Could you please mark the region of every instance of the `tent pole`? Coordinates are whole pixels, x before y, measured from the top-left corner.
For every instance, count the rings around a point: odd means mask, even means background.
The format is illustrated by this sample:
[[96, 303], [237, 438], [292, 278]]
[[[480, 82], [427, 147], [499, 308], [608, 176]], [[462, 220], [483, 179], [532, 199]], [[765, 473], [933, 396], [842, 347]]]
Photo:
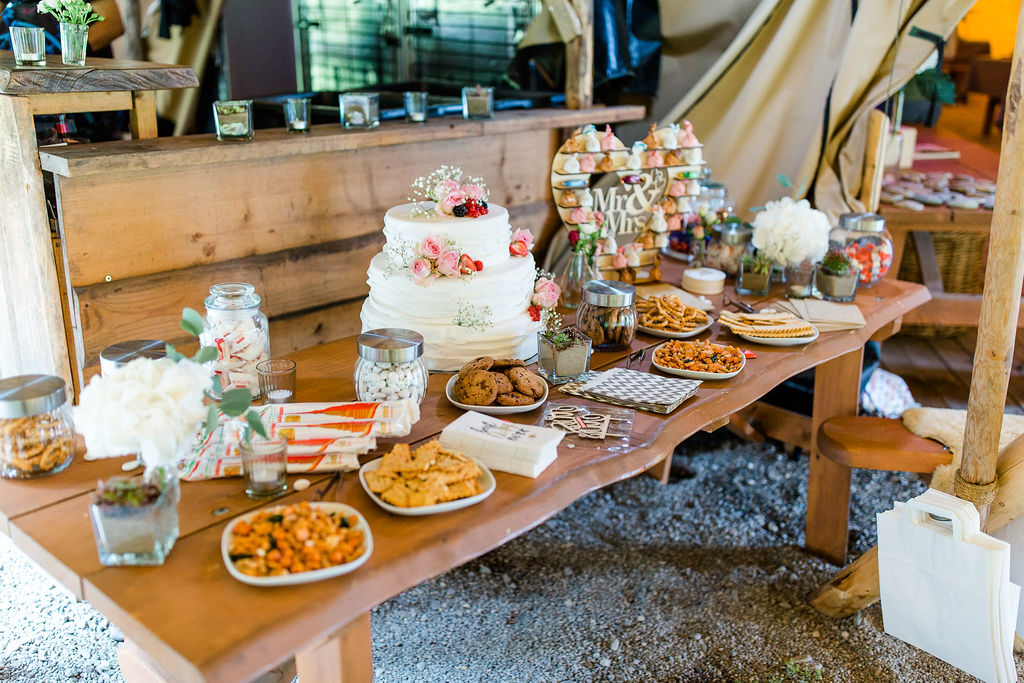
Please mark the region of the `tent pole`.
[[994, 210], [992, 219], [982, 305], [968, 405], [961, 464], [956, 475], [954, 491], [958, 497], [974, 502], [981, 512], [983, 529], [987, 527], [989, 507], [995, 493], [996, 461], [1015, 338], [1024, 267], [1024, 110], [1021, 106], [1024, 53], [1024, 6], [1019, 17], [1010, 81], [1005, 102], [1003, 134]]

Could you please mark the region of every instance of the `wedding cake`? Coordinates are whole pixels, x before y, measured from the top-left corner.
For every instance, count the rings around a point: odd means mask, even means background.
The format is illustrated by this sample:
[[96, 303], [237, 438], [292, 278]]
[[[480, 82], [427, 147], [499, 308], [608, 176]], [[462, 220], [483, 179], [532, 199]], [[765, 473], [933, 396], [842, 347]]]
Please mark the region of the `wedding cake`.
[[486, 191], [478, 178], [460, 184], [461, 170], [445, 167], [413, 184], [427, 200], [403, 204], [387, 210], [384, 219], [385, 247], [372, 258], [368, 271], [369, 294], [361, 310], [362, 331], [386, 327], [411, 329], [424, 336], [424, 360], [429, 370], [454, 371], [478, 356], [529, 359], [537, 353], [537, 332], [541, 329], [540, 310], [557, 304], [558, 288], [548, 277], [538, 277], [531, 250], [533, 238], [528, 230], [511, 231], [507, 209], [486, 202]]

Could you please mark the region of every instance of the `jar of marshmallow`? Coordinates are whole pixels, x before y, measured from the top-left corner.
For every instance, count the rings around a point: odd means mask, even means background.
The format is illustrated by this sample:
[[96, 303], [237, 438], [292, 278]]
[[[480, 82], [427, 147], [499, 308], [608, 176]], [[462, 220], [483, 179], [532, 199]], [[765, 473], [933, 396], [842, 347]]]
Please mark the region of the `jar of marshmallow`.
[[361, 333], [358, 338], [358, 359], [354, 372], [356, 394], [359, 401], [376, 402], [410, 398], [420, 402], [426, 393], [428, 372], [422, 358], [424, 342], [422, 335], [414, 331], [397, 328], [382, 328]]
[[246, 283], [222, 283], [210, 287], [210, 296], [205, 299], [206, 315], [203, 320], [204, 326], [200, 339], [202, 346], [215, 346], [219, 355], [211, 364], [215, 376], [219, 377], [222, 391], [241, 388], [248, 389], [254, 397], [259, 397], [260, 393], [256, 364], [270, 358], [270, 343], [268, 319], [260, 310], [261, 297], [255, 293], [254, 285]]

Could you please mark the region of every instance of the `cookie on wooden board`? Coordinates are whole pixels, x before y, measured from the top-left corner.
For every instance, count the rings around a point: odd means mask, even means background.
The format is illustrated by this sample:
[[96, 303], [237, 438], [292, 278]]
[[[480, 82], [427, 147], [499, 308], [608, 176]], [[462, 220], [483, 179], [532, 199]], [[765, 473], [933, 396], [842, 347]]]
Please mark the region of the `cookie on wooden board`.
[[543, 396], [546, 385], [541, 378], [524, 368], [516, 367], [508, 369], [505, 373], [517, 391], [532, 397], [537, 398]]

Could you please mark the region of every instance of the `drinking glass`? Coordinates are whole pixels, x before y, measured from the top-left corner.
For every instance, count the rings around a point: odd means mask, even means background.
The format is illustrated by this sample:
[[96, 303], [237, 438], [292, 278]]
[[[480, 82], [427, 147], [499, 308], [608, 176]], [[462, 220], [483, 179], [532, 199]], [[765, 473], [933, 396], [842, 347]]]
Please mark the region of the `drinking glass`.
[[408, 91], [404, 93], [405, 117], [406, 122], [422, 123], [426, 122], [428, 115], [428, 96], [426, 92], [420, 92]]
[[246, 494], [252, 498], [263, 498], [276, 495], [285, 491], [287, 487], [286, 477], [287, 469], [287, 439], [278, 435], [267, 439], [252, 433], [250, 442], [243, 440], [239, 445], [246, 485]]
[[283, 359], [272, 359], [260, 362], [256, 366], [261, 394], [263, 395], [267, 403], [287, 403], [294, 400], [296, 385], [296, 365], [294, 361]]
[[286, 126], [288, 133], [305, 133], [309, 131], [311, 116], [311, 99], [307, 97], [289, 97], [284, 100], [283, 105]]
[[9, 30], [16, 63], [19, 66], [46, 66], [45, 47], [45, 33], [42, 27], [11, 27]]

